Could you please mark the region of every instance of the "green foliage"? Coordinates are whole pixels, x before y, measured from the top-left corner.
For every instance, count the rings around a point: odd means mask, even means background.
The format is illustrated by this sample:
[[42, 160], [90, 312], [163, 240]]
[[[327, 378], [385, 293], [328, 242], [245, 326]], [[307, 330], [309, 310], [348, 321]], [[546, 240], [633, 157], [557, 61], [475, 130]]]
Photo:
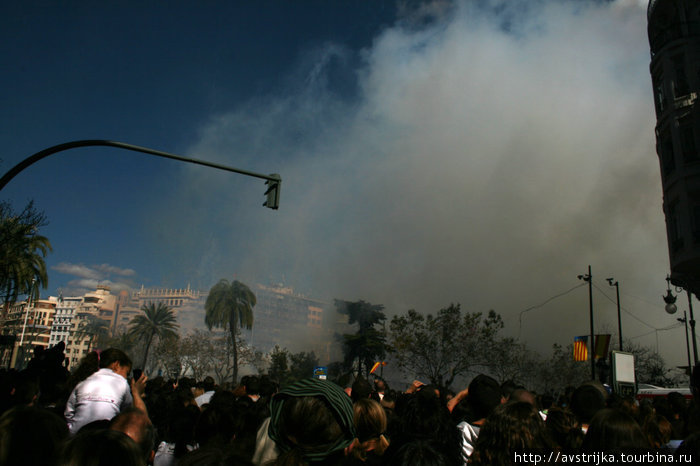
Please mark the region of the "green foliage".
[[181, 373], [190, 375], [197, 380], [203, 380], [205, 376], [212, 372], [212, 365], [213, 359], [211, 356], [214, 352], [213, 344], [215, 337], [211, 331], [206, 332], [196, 329], [193, 332], [181, 339], [179, 346], [179, 356], [181, 363]]
[[358, 374], [364, 373], [365, 377], [369, 377], [369, 372], [375, 361], [383, 359], [386, 355], [387, 349], [385, 329], [376, 329], [376, 325], [385, 323], [386, 317], [383, 312], [384, 305], [373, 305], [362, 300], [354, 302], [335, 300], [336, 312], [347, 315], [349, 324], [358, 324], [358, 329], [355, 334], [343, 334], [343, 348], [346, 366], [351, 368], [356, 360]]
[[142, 306], [143, 314], [133, 317], [129, 324], [129, 334], [137, 340], [141, 340], [145, 342], [145, 348], [143, 362], [141, 368], [145, 369], [151, 344], [156, 336], [158, 339], [177, 338], [177, 330], [179, 326], [176, 322], [175, 316], [171, 308], [161, 303], [150, 303]]
[[489, 355], [488, 362], [488, 372], [496, 379], [502, 382], [509, 380], [522, 384], [527, 387], [534, 387], [537, 382], [538, 378], [535, 372], [540, 365], [539, 355], [533, 352], [524, 344], [511, 337], [505, 338], [496, 338], [486, 341]]
[[163, 371], [165, 377], [177, 380], [181, 374], [182, 369], [181, 358], [181, 346], [179, 343], [179, 338], [176, 336], [168, 336], [160, 339], [154, 349], [153, 354], [156, 362], [156, 366]]
[[[207, 376], [213, 376], [219, 385], [231, 382], [233, 372], [232, 341], [229, 332], [223, 331], [204, 331], [196, 329], [183, 337], [175, 339], [161, 339], [155, 347], [153, 354], [156, 367], [166, 373], [168, 377], [175, 378], [185, 375], [201, 381]], [[240, 336], [240, 330], [236, 339], [238, 347], [239, 360], [242, 364], [261, 365], [262, 354], [251, 347]]]
[[532, 387], [538, 388], [542, 391], [547, 391], [553, 393], [563, 393], [567, 386], [577, 386], [586, 381], [590, 380], [590, 361], [575, 361], [573, 358], [573, 344], [569, 344], [565, 347], [556, 343], [552, 345], [552, 352], [549, 358], [538, 365], [538, 369], [535, 369], [539, 376], [541, 387]]
[[231, 283], [223, 279], [212, 287], [205, 303], [205, 323], [210, 330], [214, 327], [224, 328], [229, 331], [232, 342], [231, 348], [233, 355], [233, 382], [237, 381], [239, 361], [238, 350], [236, 340], [236, 332], [239, 326], [249, 329], [253, 326], [253, 308], [257, 302], [256, 297], [248, 286], [236, 280]]
[[[46, 216], [41, 212], [37, 212], [31, 200], [21, 212], [15, 212], [8, 202], [0, 202], [0, 268], [0, 292], [7, 308], [17, 300], [19, 295], [33, 292], [35, 300], [39, 295], [39, 287], [46, 288], [48, 284], [48, 276], [44, 259], [48, 252], [52, 250], [51, 244], [47, 238], [38, 234], [38, 229], [46, 224]], [[37, 286], [32, 286], [35, 281]]]
[[318, 358], [313, 351], [309, 352], [302, 352], [290, 354], [290, 376], [296, 381], [305, 378], [312, 377], [314, 368], [318, 366], [319, 362]]
[[299, 380], [311, 377], [314, 369], [320, 363], [314, 352], [307, 352], [291, 353], [285, 348], [280, 348], [277, 344], [270, 354], [270, 366], [268, 370], [268, 375], [274, 380], [278, 381], [282, 387], [293, 383]]
[[275, 346], [270, 354], [270, 366], [268, 370], [269, 376], [274, 380], [281, 382], [286, 379], [289, 369], [288, 360], [289, 354], [288, 350], [280, 348], [277, 344]]
[[488, 351], [503, 326], [501, 316], [491, 310], [485, 319], [481, 313], [462, 312], [459, 304], [451, 304], [449, 307], [442, 309], [435, 315], [430, 314], [424, 315], [412, 310], [403, 315], [394, 316], [390, 322], [389, 341], [393, 360], [408, 377], [428, 379], [431, 383], [449, 387], [457, 377], [466, 375], [475, 369], [487, 367], [490, 355]]
[[662, 356], [652, 348], [640, 345], [628, 340], [625, 344], [625, 352], [633, 353], [635, 358], [635, 373], [638, 383], [642, 383], [654, 385], [662, 387], [671, 387], [680, 386], [687, 383], [687, 376], [684, 377], [680, 372], [676, 371], [672, 368], [668, 368]]

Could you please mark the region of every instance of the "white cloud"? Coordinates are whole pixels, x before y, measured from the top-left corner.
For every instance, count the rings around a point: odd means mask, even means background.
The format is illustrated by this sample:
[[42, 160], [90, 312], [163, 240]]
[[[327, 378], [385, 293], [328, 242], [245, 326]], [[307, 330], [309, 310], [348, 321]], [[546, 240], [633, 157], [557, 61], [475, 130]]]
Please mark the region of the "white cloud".
[[52, 269], [60, 273], [77, 277], [79, 278], [68, 281], [66, 288], [62, 290], [64, 295], [81, 295], [87, 292], [95, 290], [98, 285], [110, 287], [111, 291], [115, 292], [132, 289], [135, 284], [127, 277], [132, 277], [136, 275], [135, 271], [131, 269], [125, 269], [107, 264], [100, 264], [91, 266], [62, 262], [52, 267]]
[[108, 275], [113, 275], [111, 274], [122, 276], [133, 276], [137, 273], [132, 269], [126, 269], [114, 266], [107, 264], [101, 264], [99, 265], [94, 265], [95, 269]]
[[57, 272], [82, 278], [87, 279], [97, 279], [103, 276], [103, 274], [93, 268], [86, 266], [82, 264], [74, 264], [63, 262], [51, 268]]

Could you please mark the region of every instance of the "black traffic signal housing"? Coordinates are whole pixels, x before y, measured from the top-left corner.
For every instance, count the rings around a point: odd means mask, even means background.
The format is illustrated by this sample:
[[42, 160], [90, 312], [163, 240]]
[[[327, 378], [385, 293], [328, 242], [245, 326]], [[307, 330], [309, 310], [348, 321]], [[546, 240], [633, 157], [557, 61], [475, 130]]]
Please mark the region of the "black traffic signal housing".
[[273, 209], [277, 210], [279, 207], [279, 203], [281, 183], [281, 178], [279, 174], [271, 174], [269, 179], [264, 183], [268, 186], [265, 195], [267, 196], [267, 200], [264, 202], [263, 206]]

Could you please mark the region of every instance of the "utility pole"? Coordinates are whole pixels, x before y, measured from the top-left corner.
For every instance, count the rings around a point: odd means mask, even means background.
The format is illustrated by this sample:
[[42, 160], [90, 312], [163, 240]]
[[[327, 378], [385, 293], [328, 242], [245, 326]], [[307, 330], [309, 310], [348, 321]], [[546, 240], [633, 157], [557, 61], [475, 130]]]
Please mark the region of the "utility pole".
[[621, 315], [621, 310], [619, 289], [619, 285], [618, 281], [613, 282], [614, 278], [608, 278], [607, 280], [610, 286], [614, 286], [616, 289], [617, 309], [618, 323], [619, 345], [619, 351], [623, 351], [623, 340], [622, 336]]
[[589, 306], [590, 328], [590, 354], [589, 354], [591, 362], [591, 380], [596, 380], [595, 375], [595, 341], [594, 326], [593, 309], [592, 286], [592, 274], [591, 267], [589, 264], [588, 269], [588, 274], [584, 275], [579, 275], [578, 278], [584, 281], [588, 282], [589, 294]]
[[[683, 288], [676, 287], [677, 292], [684, 288], [687, 292], [689, 308], [690, 318], [691, 337], [693, 349], [693, 361], [694, 365], [698, 365], [698, 355], [695, 330], [695, 322], [692, 304], [692, 294], [688, 286], [684, 286]], [[675, 303], [677, 299], [677, 297], [673, 295], [670, 288], [671, 280], [670, 276], [667, 276], [666, 280], [668, 284], [667, 295], [662, 297], [666, 304], [665, 309], [668, 314], [673, 314], [677, 311], [677, 307]]]
[[[33, 294], [36, 278], [32, 278], [32, 282], [27, 299], [27, 304], [25, 308], [24, 317], [19, 345], [18, 350], [19, 357], [21, 358], [19, 362], [21, 368], [25, 367], [24, 366], [25, 353], [24, 348], [24, 337], [26, 329], [29, 312], [31, 303], [31, 299]], [[17, 366], [17, 362], [15, 362], [15, 367]]]

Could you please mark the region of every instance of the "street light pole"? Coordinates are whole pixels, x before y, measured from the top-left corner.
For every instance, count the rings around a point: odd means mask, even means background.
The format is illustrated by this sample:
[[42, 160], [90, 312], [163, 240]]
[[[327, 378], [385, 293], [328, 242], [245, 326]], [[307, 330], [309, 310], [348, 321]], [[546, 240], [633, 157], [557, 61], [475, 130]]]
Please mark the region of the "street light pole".
[[684, 310], [684, 318], [677, 318], [678, 321], [684, 324], [686, 341], [687, 355], [688, 368], [688, 372], [689, 378], [692, 373], [692, 369], [690, 355], [690, 350], [688, 332], [688, 323], [687, 314]]
[[[21, 358], [20, 361], [20, 368], [23, 368], [24, 364], [25, 353], [23, 343], [24, 345], [24, 337], [30, 308], [32, 295], [33, 295], [36, 278], [32, 278], [32, 282], [27, 299], [27, 304], [25, 308], [24, 319], [22, 329], [21, 336], [18, 348], [18, 353]], [[15, 361], [15, 367], [18, 365]]]
[[698, 353], [696, 341], [695, 326], [695, 322], [693, 314], [692, 299], [692, 295], [689, 289], [686, 289], [688, 298], [689, 309], [690, 317], [690, 324], [692, 340], [693, 352], [694, 364], [697, 365], [698, 363]]
[[[692, 305], [692, 295], [689, 288], [685, 287], [687, 292], [690, 316], [691, 337], [693, 349], [693, 361], [694, 365], [698, 365], [698, 356], [695, 331], [695, 323]], [[673, 295], [670, 288], [671, 280], [670, 276], [667, 276], [666, 280], [668, 284], [667, 287], [667, 295], [662, 297], [666, 303], [665, 309], [667, 313], [674, 314], [677, 310], [676, 301], [677, 297]], [[679, 291], [684, 288], [677, 288], [677, 291]]]
[[589, 264], [588, 269], [588, 275], [579, 275], [578, 278], [584, 281], [588, 282], [589, 292], [589, 306], [590, 328], [590, 341], [591, 339], [590, 348], [591, 370], [591, 380], [595, 380], [595, 339], [594, 328], [593, 309], [592, 286], [592, 274], [591, 267]]
[[623, 352], [623, 340], [622, 336], [621, 315], [621, 310], [619, 288], [619, 282], [617, 281], [613, 282], [614, 278], [608, 278], [607, 280], [610, 286], [614, 286], [616, 288], [617, 310], [618, 322], [619, 344], [619, 350]]

